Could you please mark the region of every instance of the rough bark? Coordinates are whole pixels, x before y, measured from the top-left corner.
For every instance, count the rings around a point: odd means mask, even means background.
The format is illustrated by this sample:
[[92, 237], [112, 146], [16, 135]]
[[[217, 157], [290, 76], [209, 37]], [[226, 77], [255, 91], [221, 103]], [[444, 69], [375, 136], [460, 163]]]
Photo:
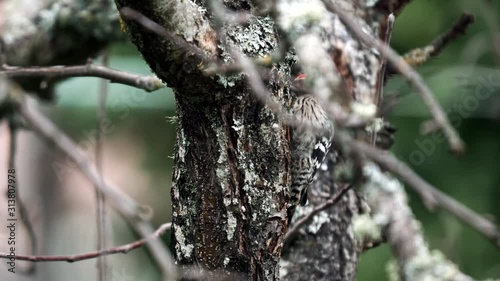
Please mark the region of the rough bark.
[[[286, 205], [286, 187], [289, 183], [289, 130], [273, 112], [255, 98], [243, 75], [204, 76], [205, 62], [191, 49], [146, 30], [136, 23], [129, 21], [125, 23], [129, 34], [153, 70], [176, 91], [178, 123], [174, 178], [172, 190], [173, 214], [172, 250], [180, 266], [189, 271], [198, 266], [210, 269], [204, 279], [221, 280], [223, 274], [230, 280], [354, 280], [359, 256], [365, 238], [371, 242], [373, 237], [359, 237], [359, 228], [369, 226], [369, 215], [361, 216], [363, 203], [354, 191], [350, 191], [336, 206], [317, 215], [299, 234], [286, 249], [279, 269], [284, 234], [287, 230]], [[320, 1], [311, 0], [294, 7], [313, 8], [305, 12], [295, 8], [296, 15], [277, 9], [270, 17], [258, 16], [245, 25], [227, 25], [224, 37], [249, 57], [268, 56], [277, 46], [277, 28], [295, 49], [305, 72], [312, 77], [312, 93], [345, 105], [331, 90], [340, 76], [350, 99], [347, 103], [354, 115], [369, 115], [376, 102], [376, 91], [381, 88], [381, 58], [379, 53], [359, 42], [335, 15], [322, 10]], [[23, 66], [82, 63], [110, 42], [120, 37], [116, 24], [117, 18], [108, 1], [50, 1], [9, 0], [0, 2], [0, 16], [1, 62]], [[427, 280], [429, 275], [438, 280], [472, 280], [457, 270], [454, 265], [428, 250], [417, 222], [413, 218], [401, 185], [375, 167], [367, 165], [363, 168], [367, 182], [363, 191], [374, 214], [390, 218], [375, 234], [385, 236], [399, 263], [399, 274], [405, 280]], [[206, 1], [177, 1], [155, 0], [144, 1], [116, 0], [117, 7], [129, 6], [141, 12], [177, 37], [212, 57], [231, 62], [230, 56], [215, 31]], [[387, 15], [392, 12], [398, 14], [410, 0], [369, 0], [361, 1], [331, 0], [350, 14], [363, 30], [383, 40], [387, 37]], [[311, 188], [310, 205], [299, 209], [298, 215], [307, 213], [324, 199], [338, 191], [334, 178], [335, 159], [332, 153], [325, 169], [319, 172], [316, 181]], [[292, 96], [289, 91], [290, 67], [288, 60], [270, 66], [266, 84], [273, 97], [286, 107]], [[53, 81], [17, 80], [26, 91], [36, 90], [41, 98], [50, 98]], [[230, 0], [222, 2], [231, 10], [255, 12], [254, 2]], [[0, 116], [5, 113], [3, 97], [0, 97]], [[291, 7], [301, 0], [282, 1]], [[323, 45], [319, 54], [314, 51], [318, 45]], [[278, 20], [279, 27], [275, 26], [271, 16]]]
[[[175, 163], [172, 191], [173, 217], [172, 250], [179, 264], [186, 267], [193, 264], [227, 274], [238, 274], [238, 280], [279, 280], [279, 264], [282, 238], [287, 229], [286, 223], [285, 188], [289, 183], [288, 168], [290, 164], [287, 127], [266, 107], [256, 100], [242, 75], [229, 76], [225, 75], [205, 76], [202, 71], [206, 63], [193, 50], [143, 28], [137, 22], [125, 20], [126, 28], [132, 40], [155, 73], [174, 89], [177, 104], [178, 124]], [[220, 39], [225, 37], [232, 44], [250, 57], [263, 57], [276, 48], [277, 29], [270, 18], [257, 16], [249, 23], [242, 26], [228, 26], [224, 37], [218, 37], [205, 1], [172, 1], [152, 0], [146, 1], [116, 0], [118, 8], [129, 7], [140, 12], [182, 40], [203, 51], [206, 56], [232, 61]], [[286, 280], [328, 279], [335, 275], [336, 280], [354, 280], [359, 249], [350, 225], [353, 216], [358, 212], [356, 195], [352, 192], [337, 206], [322, 215], [325, 219], [324, 223], [315, 223], [316, 231], [299, 236], [302, 240], [295, 242], [289, 252]], [[335, 72], [335, 66], [345, 81], [349, 94], [362, 105], [373, 105], [379, 73], [380, 55], [358, 42], [334, 15], [328, 15], [318, 30], [330, 62], [328, 72], [313, 65], [302, 65], [312, 75]], [[365, 30], [377, 36], [382, 33], [390, 6], [379, 4], [376, 8], [377, 1], [366, 1], [355, 7], [351, 1], [335, 1], [355, 17]], [[285, 63], [273, 65], [267, 86], [274, 97], [285, 106], [291, 99], [287, 86], [289, 79], [289, 66]], [[332, 172], [322, 171], [314, 188], [318, 194], [334, 190]], [[287, 34], [288, 39], [296, 48], [299, 56], [308, 54], [306, 49], [301, 53], [299, 41], [307, 29], [294, 33], [282, 24], [279, 28]], [[256, 10], [251, 1], [223, 1], [226, 6], [237, 11], [252, 12]], [[314, 86], [328, 86], [332, 81], [320, 81]], [[206, 279], [217, 279], [221, 276], [206, 276]]]
[[[281, 241], [286, 225], [285, 189], [288, 181], [289, 152], [286, 128], [270, 110], [256, 100], [242, 76], [224, 77], [205, 77], [199, 68], [200, 59], [191, 52], [155, 34], [148, 32], [133, 22], [127, 22], [127, 28], [133, 41], [153, 70], [174, 89], [177, 105], [178, 124], [175, 163], [172, 192], [173, 212], [172, 250], [179, 264], [187, 266], [193, 264], [213, 270], [219, 270], [216, 276], [206, 276], [207, 279], [220, 280], [220, 274], [227, 274], [242, 280], [278, 280], [278, 263], [281, 253]], [[141, 1], [140, 5], [132, 1], [117, 1], [119, 7], [128, 6], [139, 11], [162, 26], [203, 50], [209, 57], [223, 51], [218, 49], [214, 31], [203, 8], [190, 1]], [[263, 16], [243, 28], [239, 26], [228, 27], [228, 40], [235, 43], [247, 54], [254, 56], [267, 55], [276, 44], [276, 38], [271, 21]], [[288, 99], [288, 90], [284, 82], [290, 69], [283, 64], [273, 67], [268, 87], [275, 97], [282, 100]]]
[[277, 280], [277, 263], [280, 257], [282, 236], [285, 230], [285, 220], [275, 216], [283, 213], [285, 206], [284, 187], [287, 183], [288, 150], [285, 132], [276, 117], [261, 105], [247, 90], [237, 89], [234, 93], [210, 104], [187, 103], [181, 98], [177, 98], [179, 121], [177, 140], [176, 166], [173, 175], [175, 184], [172, 188], [173, 210], [173, 250], [178, 261], [182, 264], [198, 263], [210, 269], [224, 269], [232, 273], [240, 273], [243, 280]]
[[[352, 221], [360, 212], [359, 199], [354, 190], [350, 190], [341, 200], [332, 207], [318, 214], [310, 223], [303, 227], [302, 231], [292, 240], [288, 248], [284, 249], [284, 255], [280, 265], [282, 280], [290, 281], [301, 280], [333, 280], [337, 281], [350, 280], [355, 280], [357, 265], [361, 248], [353, 232]], [[326, 195], [339, 193], [339, 185], [335, 185], [333, 168], [339, 162], [334, 153], [330, 153], [326, 163], [330, 169], [324, 169], [319, 172], [317, 179], [310, 188], [311, 199], [308, 205], [297, 210], [296, 217], [307, 214], [316, 206], [325, 200]]]

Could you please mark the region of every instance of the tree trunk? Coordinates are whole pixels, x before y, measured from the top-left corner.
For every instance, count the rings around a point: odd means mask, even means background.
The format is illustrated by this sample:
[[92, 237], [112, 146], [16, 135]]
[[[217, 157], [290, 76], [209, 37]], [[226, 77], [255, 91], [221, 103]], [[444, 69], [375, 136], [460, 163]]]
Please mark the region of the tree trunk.
[[[176, 94], [179, 120], [174, 176], [174, 184], [172, 188], [173, 210], [173, 246], [176, 259], [182, 264], [190, 264], [197, 263], [209, 269], [223, 269], [230, 273], [240, 273], [243, 280], [276, 280], [278, 272], [277, 267], [281, 251], [281, 240], [285, 230], [285, 218], [280, 218], [280, 213], [285, 213], [285, 200], [284, 187], [288, 180], [287, 170], [289, 158], [286, 131], [274, 115], [260, 103], [255, 100], [254, 96], [242, 87], [235, 91], [224, 91], [216, 94], [221, 98], [208, 101], [203, 99], [203, 104], [187, 100], [180, 94]], [[282, 88], [277, 94], [284, 95]]]
[[[241, 76], [225, 77], [205, 77], [199, 69], [199, 59], [188, 50], [174, 44], [157, 35], [147, 31], [135, 23], [128, 21], [127, 27], [134, 42], [155, 72], [174, 89], [177, 105], [178, 126], [172, 193], [173, 211], [172, 250], [179, 265], [199, 265], [210, 270], [218, 270], [213, 280], [220, 280], [220, 274], [237, 274], [240, 280], [278, 280], [278, 264], [281, 254], [281, 242], [286, 226], [285, 188], [288, 184], [289, 153], [287, 129], [271, 110], [257, 100]], [[134, 1], [117, 1], [119, 7], [128, 6], [139, 11], [156, 22], [174, 32], [181, 38], [203, 49], [208, 56], [218, 52], [215, 34], [203, 12], [190, 1], [142, 1], [139, 5]], [[271, 19], [259, 18], [244, 28], [238, 26], [228, 27], [228, 40], [235, 42], [241, 47], [248, 43], [247, 54], [266, 56], [277, 43]], [[284, 77], [289, 77], [289, 68], [283, 63], [271, 69], [268, 87], [276, 99], [286, 101], [289, 97]]]
[[[191, 265], [197, 265], [214, 271], [206, 279], [220, 280], [220, 274], [238, 274], [238, 280], [280, 280], [279, 262], [281, 257], [283, 237], [287, 230], [286, 207], [286, 188], [290, 183], [289, 173], [290, 159], [288, 127], [267, 107], [257, 100], [243, 75], [204, 75], [202, 70], [211, 67], [197, 53], [202, 52], [208, 57], [215, 57], [229, 63], [233, 61], [225, 45], [220, 43], [226, 40], [248, 56], [256, 58], [267, 56], [277, 47], [277, 28], [270, 17], [255, 16], [248, 24], [224, 26], [225, 35], [216, 34], [212, 15], [205, 1], [146, 1], [116, 0], [118, 8], [129, 7], [141, 13], [167, 30], [162, 37], [132, 20], [124, 19], [129, 35], [155, 73], [174, 89], [177, 103], [178, 127], [172, 193], [173, 217], [172, 249], [177, 262], [187, 270], [194, 269]], [[354, 280], [359, 251], [359, 247], [350, 225], [352, 219], [358, 212], [358, 199], [352, 191], [334, 208], [325, 213], [327, 223], [320, 225], [314, 234], [301, 235], [287, 254], [288, 265], [282, 273], [286, 280]], [[328, 25], [319, 28], [332, 65], [337, 68], [351, 96], [362, 104], [373, 104], [379, 74], [380, 56], [358, 42], [334, 15]], [[350, 1], [338, 1], [369, 33], [385, 38], [384, 26], [389, 10], [401, 8], [406, 1], [392, 1], [395, 6], [391, 7], [383, 1], [364, 3], [358, 8]], [[273, 65], [266, 87], [276, 100], [288, 108], [292, 96], [289, 90], [290, 66], [286, 61]], [[231, 11], [250, 13], [257, 11], [255, 1], [221, 1]], [[322, 171], [313, 189], [329, 193], [334, 190], [332, 171]], [[291, 43], [310, 30], [304, 29], [287, 37]], [[309, 72], [322, 74], [313, 66], [301, 65]], [[314, 5], [323, 5], [317, 0]]]
[[[353, 218], [361, 212], [359, 205], [360, 201], [354, 190], [350, 190], [333, 206], [317, 215], [311, 222], [305, 225], [296, 237], [292, 238], [290, 245], [284, 252], [281, 270], [282, 280], [288, 281], [311, 280], [325, 280], [334, 281], [355, 280], [359, 256], [361, 248], [356, 238], [351, 224]], [[312, 209], [326, 200], [325, 195], [338, 194], [340, 186], [335, 184], [333, 168], [337, 166], [339, 160], [334, 150], [325, 161], [330, 169], [319, 171], [317, 178], [310, 187], [311, 199], [308, 205], [297, 210], [297, 214], [307, 214]]]
[[[235, 17], [252, 15], [240, 23], [231, 23], [222, 16], [215, 15], [214, 1], [196, 0], [171, 1], [163, 0], [114, 0], [118, 8], [131, 7], [158, 24], [146, 23], [145, 18], [122, 19], [123, 26], [155, 73], [174, 89], [177, 105], [178, 127], [172, 191], [173, 212], [172, 251], [183, 274], [199, 274], [199, 268], [208, 269], [207, 274], [196, 280], [326, 280], [350, 281], [355, 279], [358, 259], [364, 246], [370, 247], [384, 236], [395, 255], [403, 279], [448, 278], [455, 280], [473, 280], [457, 270], [456, 266], [429, 250], [407, 204], [402, 185], [372, 163], [346, 160], [355, 166], [345, 170], [356, 170], [355, 180], [364, 180], [365, 194], [373, 215], [388, 218], [384, 224], [375, 225], [375, 233], [355, 233], [354, 227], [363, 222], [366, 203], [352, 190], [346, 193], [336, 205], [317, 214], [289, 240], [283, 241], [289, 228], [287, 214], [287, 189], [290, 185], [290, 129], [271, 107], [256, 98], [255, 84], [244, 79], [261, 75], [271, 97], [286, 110], [294, 97], [290, 86], [292, 65], [295, 61], [288, 51], [292, 46], [302, 70], [310, 78], [305, 89], [320, 98], [345, 134], [357, 124], [356, 138], [376, 142], [377, 134], [366, 136], [368, 122], [383, 121], [376, 118], [384, 77], [383, 58], [378, 51], [361, 43], [344, 24], [351, 19], [360, 30], [384, 41], [390, 39], [389, 13], [398, 14], [410, 0], [329, 0], [290, 0], [270, 1], [248, 0], [220, 0]], [[110, 42], [121, 38], [111, 0], [97, 1], [78, 0], [58, 1], [0, 0], [0, 21], [0, 62], [18, 66], [66, 64], [80, 64], [97, 53]], [[298, 209], [299, 215], [307, 214], [340, 190], [333, 170], [339, 167], [335, 147], [323, 170], [318, 171], [317, 179], [310, 188], [309, 205]], [[286, 59], [266, 64], [266, 70], [256, 75], [247, 69], [241, 74], [225, 73], [213, 74], [214, 63], [224, 62], [229, 65], [235, 62], [233, 48], [264, 65], [279, 47], [287, 48]], [[52, 100], [54, 80], [14, 79], [25, 91], [35, 91], [40, 98]], [[0, 100], [0, 116], [11, 113], [11, 103], [2, 96]], [[360, 117], [364, 121], [349, 123], [351, 117]], [[237, 69], [241, 70], [242, 63], [236, 59]], [[169, 269], [168, 257], [162, 266]], [[350, 158], [362, 157], [346, 153]], [[363, 150], [359, 143], [354, 150]], [[341, 11], [347, 16], [340, 20]], [[0, 79], [0, 86], [8, 85]]]

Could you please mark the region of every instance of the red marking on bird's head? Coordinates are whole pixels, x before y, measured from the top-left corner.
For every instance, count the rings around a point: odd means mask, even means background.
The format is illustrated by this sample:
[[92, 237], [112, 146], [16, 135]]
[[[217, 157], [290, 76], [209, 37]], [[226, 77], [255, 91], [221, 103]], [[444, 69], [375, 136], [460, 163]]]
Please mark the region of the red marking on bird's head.
[[302, 73], [298, 75], [295, 79], [296, 80], [304, 80], [306, 78], [306, 74]]

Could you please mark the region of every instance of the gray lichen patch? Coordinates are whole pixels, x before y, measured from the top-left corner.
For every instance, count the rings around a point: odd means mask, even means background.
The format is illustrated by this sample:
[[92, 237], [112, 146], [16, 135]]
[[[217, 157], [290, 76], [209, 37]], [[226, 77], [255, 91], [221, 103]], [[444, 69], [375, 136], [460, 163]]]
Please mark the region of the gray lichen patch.
[[[266, 158], [276, 154], [275, 148], [281, 145], [281, 140], [276, 136], [276, 132], [269, 125], [261, 124], [251, 132], [243, 130], [243, 134], [249, 133], [255, 135], [268, 136], [259, 140], [259, 143], [251, 143], [250, 146], [255, 147], [255, 151], [259, 156], [251, 155], [241, 156], [246, 157], [247, 161], [243, 162], [241, 168], [244, 172], [245, 178], [243, 189], [250, 205], [259, 206], [258, 212], [252, 213], [252, 220], [262, 219], [260, 215], [268, 215], [276, 211], [278, 207], [274, 201], [273, 196], [269, 196], [270, 192], [275, 193], [282, 187], [278, 184], [281, 178], [278, 173], [274, 174], [269, 171], [266, 172], [262, 170], [265, 165]], [[248, 144], [240, 141], [237, 146], [243, 151]], [[260, 159], [264, 162], [256, 162], [252, 159]]]
[[225, 257], [223, 263], [224, 267], [227, 267], [230, 261], [230, 258], [229, 257]]
[[259, 198], [262, 194], [262, 192], [257, 191], [259, 190], [254, 189], [254, 184], [259, 178], [258, 174], [256, 173], [254, 164], [250, 162], [251, 163], [244, 163], [242, 166], [245, 172], [244, 171], [245, 179], [245, 184], [242, 189], [248, 193], [248, 197], [247, 199], [250, 204], [255, 204], [254, 198]]
[[176, 242], [175, 246], [176, 248], [176, 252], [181, 254], [183, 257], [188, 259], [192, 257], [194, 246], [193, 244], [188, 243], [182, 230], [186, 228], [176, 227], [175, 228], [174, 234], [175, 236]]
[[310, 233], [315, 234], [320, 230], [324, 223], [326, 223], [330, 222], [330, 218], [327, 213], [328, 212], [321, 212], [314, 216], [314, 217], [312, 221], [307, 227], [307, 231]]
[[184, 131], [182, 127], [183, 126], [179, 126], [178, 131], [177, 147], [177, 151], [178, 161], [181, 161], [179, 162], [183, 163], [185, 162], [186, 148], [188, 147], [189, 143], [187, 139], [185, 138]]
[[[395, 260], [389, 262], [386, 269], [390, 281], [399, 281], [403, 280], [414, 281], [418, 280], [433, 281], [473, 281], [473, 279], [463, 275], [455, 264], [451, 262], [439, 251], [434, 251], [430, 252], [426, 251], [421, 251], [420, 253], [406, 263], [401, 271]], [[403, 278], [400, 277], [402, 272]]]
[[256, 17], [254, 21], [245, 26], [239, 25], [232, 25], [228, 27], [228, 37], [230, 44], [236, 46], [247, 55], [253, 57], [263, 57], [269, 54], [277, 45], [277, 39], [274, 32], [274, 21], [269, 17]]
[[237, 82], [238, 82], [242, 79], [243, 75], [239, 74], [233, 75], [225, 75], [217, 74], [217, 81], [226, 88], [230, 88], [235, 86]]
[[369, 214], [365, 214], [354, 217], [352, 225], [355, 237], [359, 241], [377, 241], [381, 239], [381, 225], [376, 223], [374, 219], [371, 218]]
[[236, 218], [231, 211], [228, 211], [227, 214], [227, 240], [230, 241], [233, 239], [237, 225], [237, 220]]
[[205, 16], [205, 10], [200, 8], [197, 4], [192, 1], [171, 1], [167, 2], [163, 1], [155, 1], [154, 5], [156, 13], [162, 17], [162, 21], [161, 22], [165, 24], [166, 29], [182, 37], [188, 42], [194, 42], [209, 55], [215, 55], [217, 52], [217, 47], [215, 31], [212, 28], [209, 21]]
[[[224, 44], [219, 44], [218, 48], [220, 49], [222, 61], [228, 64], [234, 63], [230, 50], [227, 48], [237, 48], [249, 57], [260, 58], [267, 56], [276, 48], [277, 44], [276, 36], [274, 33], [274, 21], [268, 17], [257, 17], [249, 24], [244, 26], [237, 24], [228, 24], [224, 27], [227, 31], [227, 41], [228, 47]], [[226, 88], [234, 87], [244, 76], [241, 74], [224, 74], [226, 75], [217, 74], [217, 81]]]

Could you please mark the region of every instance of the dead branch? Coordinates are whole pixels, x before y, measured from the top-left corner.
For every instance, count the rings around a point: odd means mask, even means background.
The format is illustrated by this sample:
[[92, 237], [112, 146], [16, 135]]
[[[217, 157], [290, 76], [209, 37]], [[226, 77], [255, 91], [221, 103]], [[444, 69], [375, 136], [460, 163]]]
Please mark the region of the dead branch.
[[418, 193], [427, 207], [431, 209], [434, 208], [440, 208], [448, 212], [470, 226], [490, 240], [498, 247], [500, 247], [500, 231], [494, 223], [480, 215], [476, 213], [459, 202], [436, 188], [423, 179], [404, 163], [397, 159], [391, 154], [361, 142], [353, 140], [344, 140], [342, 145], [350, 147], [354, 151], [363, 155], [380, 166], [393, 174], [398, 176]]
[[74, 66], [62, 66], [40, 67], [16, 67], [4, 65], [0, 68], [0, 74], [10, 78], [28, 77], [49, 79], [79, 77], [97, 77], [109, 80], [114, 83], [119, 83], [145, 90], [149, 92], [163, 88], [166, 86], [155, 76], [146, 76], [134, 74], [106, 67], [88, 63], [89, 64]]
[[390, 269], [389, 276], [399, 275], [401, 280], [439, 280], [462, 281], [470, 281], [475, 280], [460, 271], [453, 263], [445, 258], [444, 255], [435, 250], [431, 252], [423, 236], [420, 224], [415, 218], [408, 205], [407, 199], [403, 187], [399, 181], [384, 173], [377, 166], [372, 163], [366, 163], [363, 168], [363, 173], [367, 180], [363, 189], [369, 204], [372, 210], [372, 217], [378, 217], [378, 227], [382, 230], [389, 245], [396, 258], [398, 266], [396, 269], [393, 265]]
[[[16, 259], [18, 260], [36, 262], [66, 262], [70, 263], [116, 254], [120, 253], [125, 254], [131, 251], [139, 248], [143, 246], [151, 240], [160, 238], [162, 236], [171, 229], [171, 223], [165, 223], [160, 226], [153, 234], [149, 235], [149, 237], [142, 239], [120, 246], [116, 247], [112, 247], [105, 249], [81, 254], [69, 255], [55, 255], [45, 256], [23, 255], [16, 254]], [[7, 259], [11, 257], [6, 253], [0, 253], [0, 258]]]
[[[150, 223], [142, 218], [140, 211], [141, 207], [137, 202], [121, 191], [121, 189], [108, 183], [108, 182], [101, 178], [94, 165], [84, 156], [82, 152], [74, 142], [62, 132], [49, 120], [33, 108], [33, 104], [27, 104], [34, 101], [31, 97], [22, 95], [19, 99], [19, 111], [36, 133], [50, 143], [55, 144], [57, 148], [64, 152], [71, 159], [72, 159], [82, 172], [92, 183], [96, 187], [108, 198], [118, 212], [122, 215], [138, 234], [143, 237], [147, 237], [153, 232], [153, 228]], [[167, 278], [175, 278], [177, 272], [173, 260], [161, 241], [153, 240], [147, 242], [147, 247], [151, 252], [163, 273]]]

